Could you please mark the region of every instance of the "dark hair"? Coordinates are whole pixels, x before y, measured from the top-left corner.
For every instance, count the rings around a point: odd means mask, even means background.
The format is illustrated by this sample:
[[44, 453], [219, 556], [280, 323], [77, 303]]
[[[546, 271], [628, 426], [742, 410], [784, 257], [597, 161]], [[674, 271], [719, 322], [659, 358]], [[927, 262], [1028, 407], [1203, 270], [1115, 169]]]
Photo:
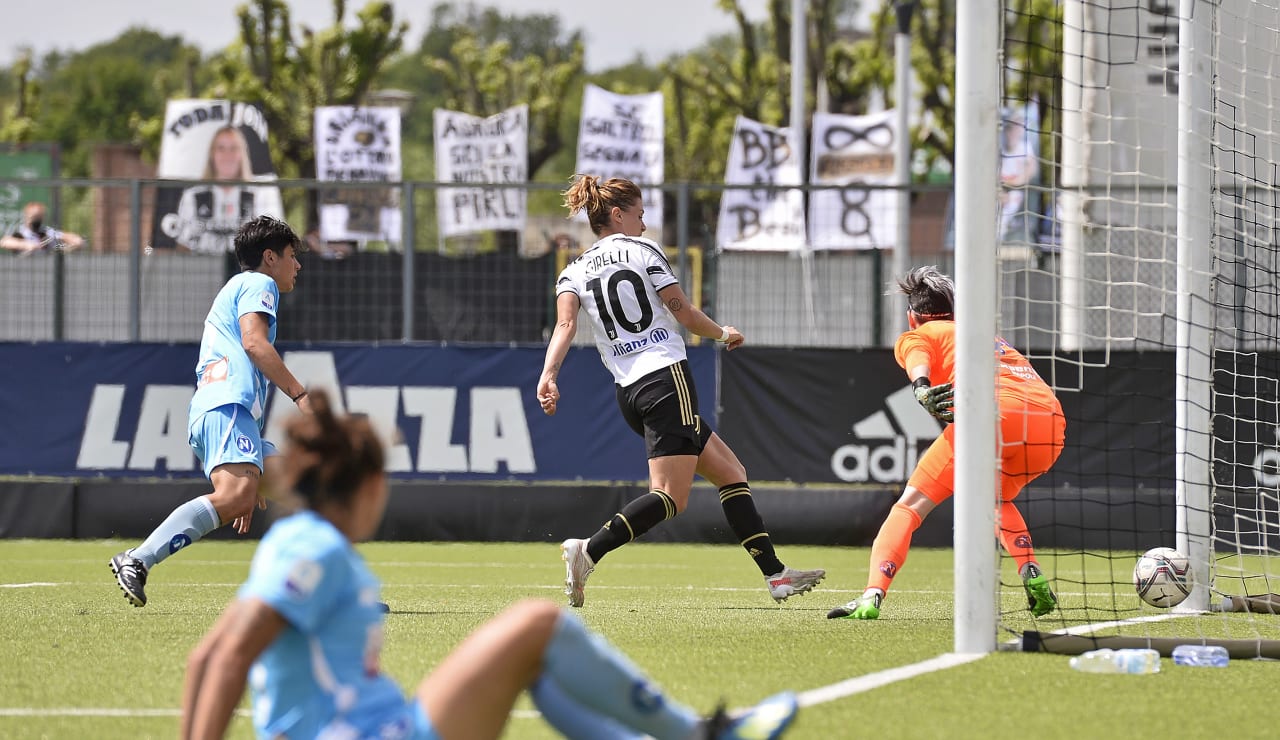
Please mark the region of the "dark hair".
[[575, 175], [571, 186], [561, 194], [564, 196], [564, 206], [569, 209], [570, 217], [582, 210], [586, 213], [592, 232], [598, 235], [608, 225], [611, 208], [616, 207], [625, 209], [642, 200], [642, 194], [638, 186], [632, 181], [621, 178], [612, 178], [601, 185], [599, 177], [588, 175]]
[[931, 320], [954, 320], [954, 305], [955, 285], [951, 278], [943, 273], [935, 266], [922, 266], [914, 269], [903, 278], [898, 280], [898, 291], [908, 296], [908, 307], [922, 323]]
[[309, 393], [311, 413], [296, 416], [287, 424], [279, 485], [282, 490], [291, 490], [304, 500], [307, 507], [313, 509], [325, 502], [344, 504], [349, 502], [361, 484], [370, 477], [383, 472], [385, 458], [383, 446], [367, 418], [353, 415], [338, 417], [333, 414], [327, 393], [318, 390]]
[[266, 215], [260, 215], [246, 222], [239, 227], [234, 237], [234, 246], [236, 257], [242, 269], [256, 269], [262, 262], [263, 253], [269, 249], [283, 256], [287, 247], [293, 246], [297, 253], [305, 251], [302, 241], [290, 226], [282, 220]]

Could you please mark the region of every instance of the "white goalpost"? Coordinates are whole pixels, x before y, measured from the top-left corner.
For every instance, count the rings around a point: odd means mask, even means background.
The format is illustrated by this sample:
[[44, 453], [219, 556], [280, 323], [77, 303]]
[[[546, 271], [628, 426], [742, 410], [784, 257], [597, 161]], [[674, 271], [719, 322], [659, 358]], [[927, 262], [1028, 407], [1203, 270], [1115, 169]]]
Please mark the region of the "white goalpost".
[[997, 197], [992, 184], [996, 183], [999, 63], [991, 51], [999, 46], [1000, 0], [961, 0], [957, 3], [956, 142], [955, 204], [957, 311], [956, 347], [955, 582], [955, 653], [986, 653], [995, 650], [997, 606], [995, 597], [997, 581], [992, 492], [996, 491], [996, 428], [993, 343], [996, 332], [995, 258]]

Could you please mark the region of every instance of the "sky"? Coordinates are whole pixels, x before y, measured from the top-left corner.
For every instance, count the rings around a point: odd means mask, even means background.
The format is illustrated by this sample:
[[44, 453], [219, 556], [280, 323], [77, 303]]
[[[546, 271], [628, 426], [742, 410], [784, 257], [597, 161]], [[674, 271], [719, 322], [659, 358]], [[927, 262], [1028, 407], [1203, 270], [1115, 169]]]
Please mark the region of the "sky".
[[[53, 50], [76, 51], [112, 39], [131, 26], [145, 26], [167, 35], [179, 35], [207, 52], [225, 47], [236, 38], [235, 8], [246, 0], [14, 0], [4, 12], [6, 28], [21, 30], [5, 34], [0, 42], [0, 64], [10, 65], [24, 46], [40, 55]], [[594, 72], [630, 62], [641, 52], [650, 64], [669, 55], [696, 47], [712, 35], [736, 30], [732, 17], [716, 7], [716, 0], [475, 0], [478, 7], [495, 7], [507, 13], [557, 13], [566, 32], [582, 29], [586, 40], [586, 70]], [[416, 48], [427, 25], [435, 0], [393, 0], [397, 17], [410, 22], [405, 47]], [[332, 22], [333, 0], [288, 0], [295, 25], [326, 26]], [[738, 0], [748, 18], [756, 22], [764, 18], [766, 0]], [[350, 22], [366, 0], [347, 0], [347, 17]]]

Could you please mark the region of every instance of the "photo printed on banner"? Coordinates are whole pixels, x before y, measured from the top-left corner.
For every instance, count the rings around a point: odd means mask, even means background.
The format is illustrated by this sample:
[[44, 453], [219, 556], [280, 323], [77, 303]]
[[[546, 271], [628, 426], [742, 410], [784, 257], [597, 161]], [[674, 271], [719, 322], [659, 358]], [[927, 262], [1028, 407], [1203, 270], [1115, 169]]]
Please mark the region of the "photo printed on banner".
[[257, 105], [234, 101], [210, 99], [168, 100], [157, 174], [159, 178], [212, 181], [185, 187], [158, 187], [150, 247], [216, 254], [233, 252], [233, 237], [240, 224], [258, 215], [284, 216], [278, 187], [261, 183], [276, 179], [270, 155], [266, 121]]

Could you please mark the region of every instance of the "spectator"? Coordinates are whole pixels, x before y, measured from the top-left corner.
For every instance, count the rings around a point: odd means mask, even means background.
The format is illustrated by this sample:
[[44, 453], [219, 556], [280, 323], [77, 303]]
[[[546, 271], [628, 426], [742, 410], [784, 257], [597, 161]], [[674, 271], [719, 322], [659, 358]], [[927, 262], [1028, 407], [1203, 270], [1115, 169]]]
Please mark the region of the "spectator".
[[23, 210], [23, 223], [7, 234], [0, 238], [0, 247], [20, 253], [29, 253], [42, 250], [55, 249], [75, 250], [84, 245], [84, 239], [76, 233], [61, 231], [45, 224], [46, 208], [42, 203], [32, 201], [26, 204]]
[[1001, 136], [1001, 152], [1000, 175], [1002, 187], [1000, 193], [1001, 212], [998, 236], [999, 240], [1027, 238], [1023, 233], [1030, 217], [1026, 214], [1028, 187], [1034, 183], [1039, 173], [1039, 165], [1033, 138], [1036, 134], [1027, 130], [1026, 123], [1027, 114], [1023, 109], [1015, 108], [1003, 121]]
[[178, 206], [176, 242], [182, 248], [195, 252], [221, 254], [233, 251], [233, 237], [240, 225], [258, 215], [284, 216], [278, 190], [274, 187], [251, 184], [254, 177], [245, 136], [235, 126], [224, 126], [216, 131], [212, 139], [203, 174], [204, 179], [220, 182], [193, 186], [184, 190]]

